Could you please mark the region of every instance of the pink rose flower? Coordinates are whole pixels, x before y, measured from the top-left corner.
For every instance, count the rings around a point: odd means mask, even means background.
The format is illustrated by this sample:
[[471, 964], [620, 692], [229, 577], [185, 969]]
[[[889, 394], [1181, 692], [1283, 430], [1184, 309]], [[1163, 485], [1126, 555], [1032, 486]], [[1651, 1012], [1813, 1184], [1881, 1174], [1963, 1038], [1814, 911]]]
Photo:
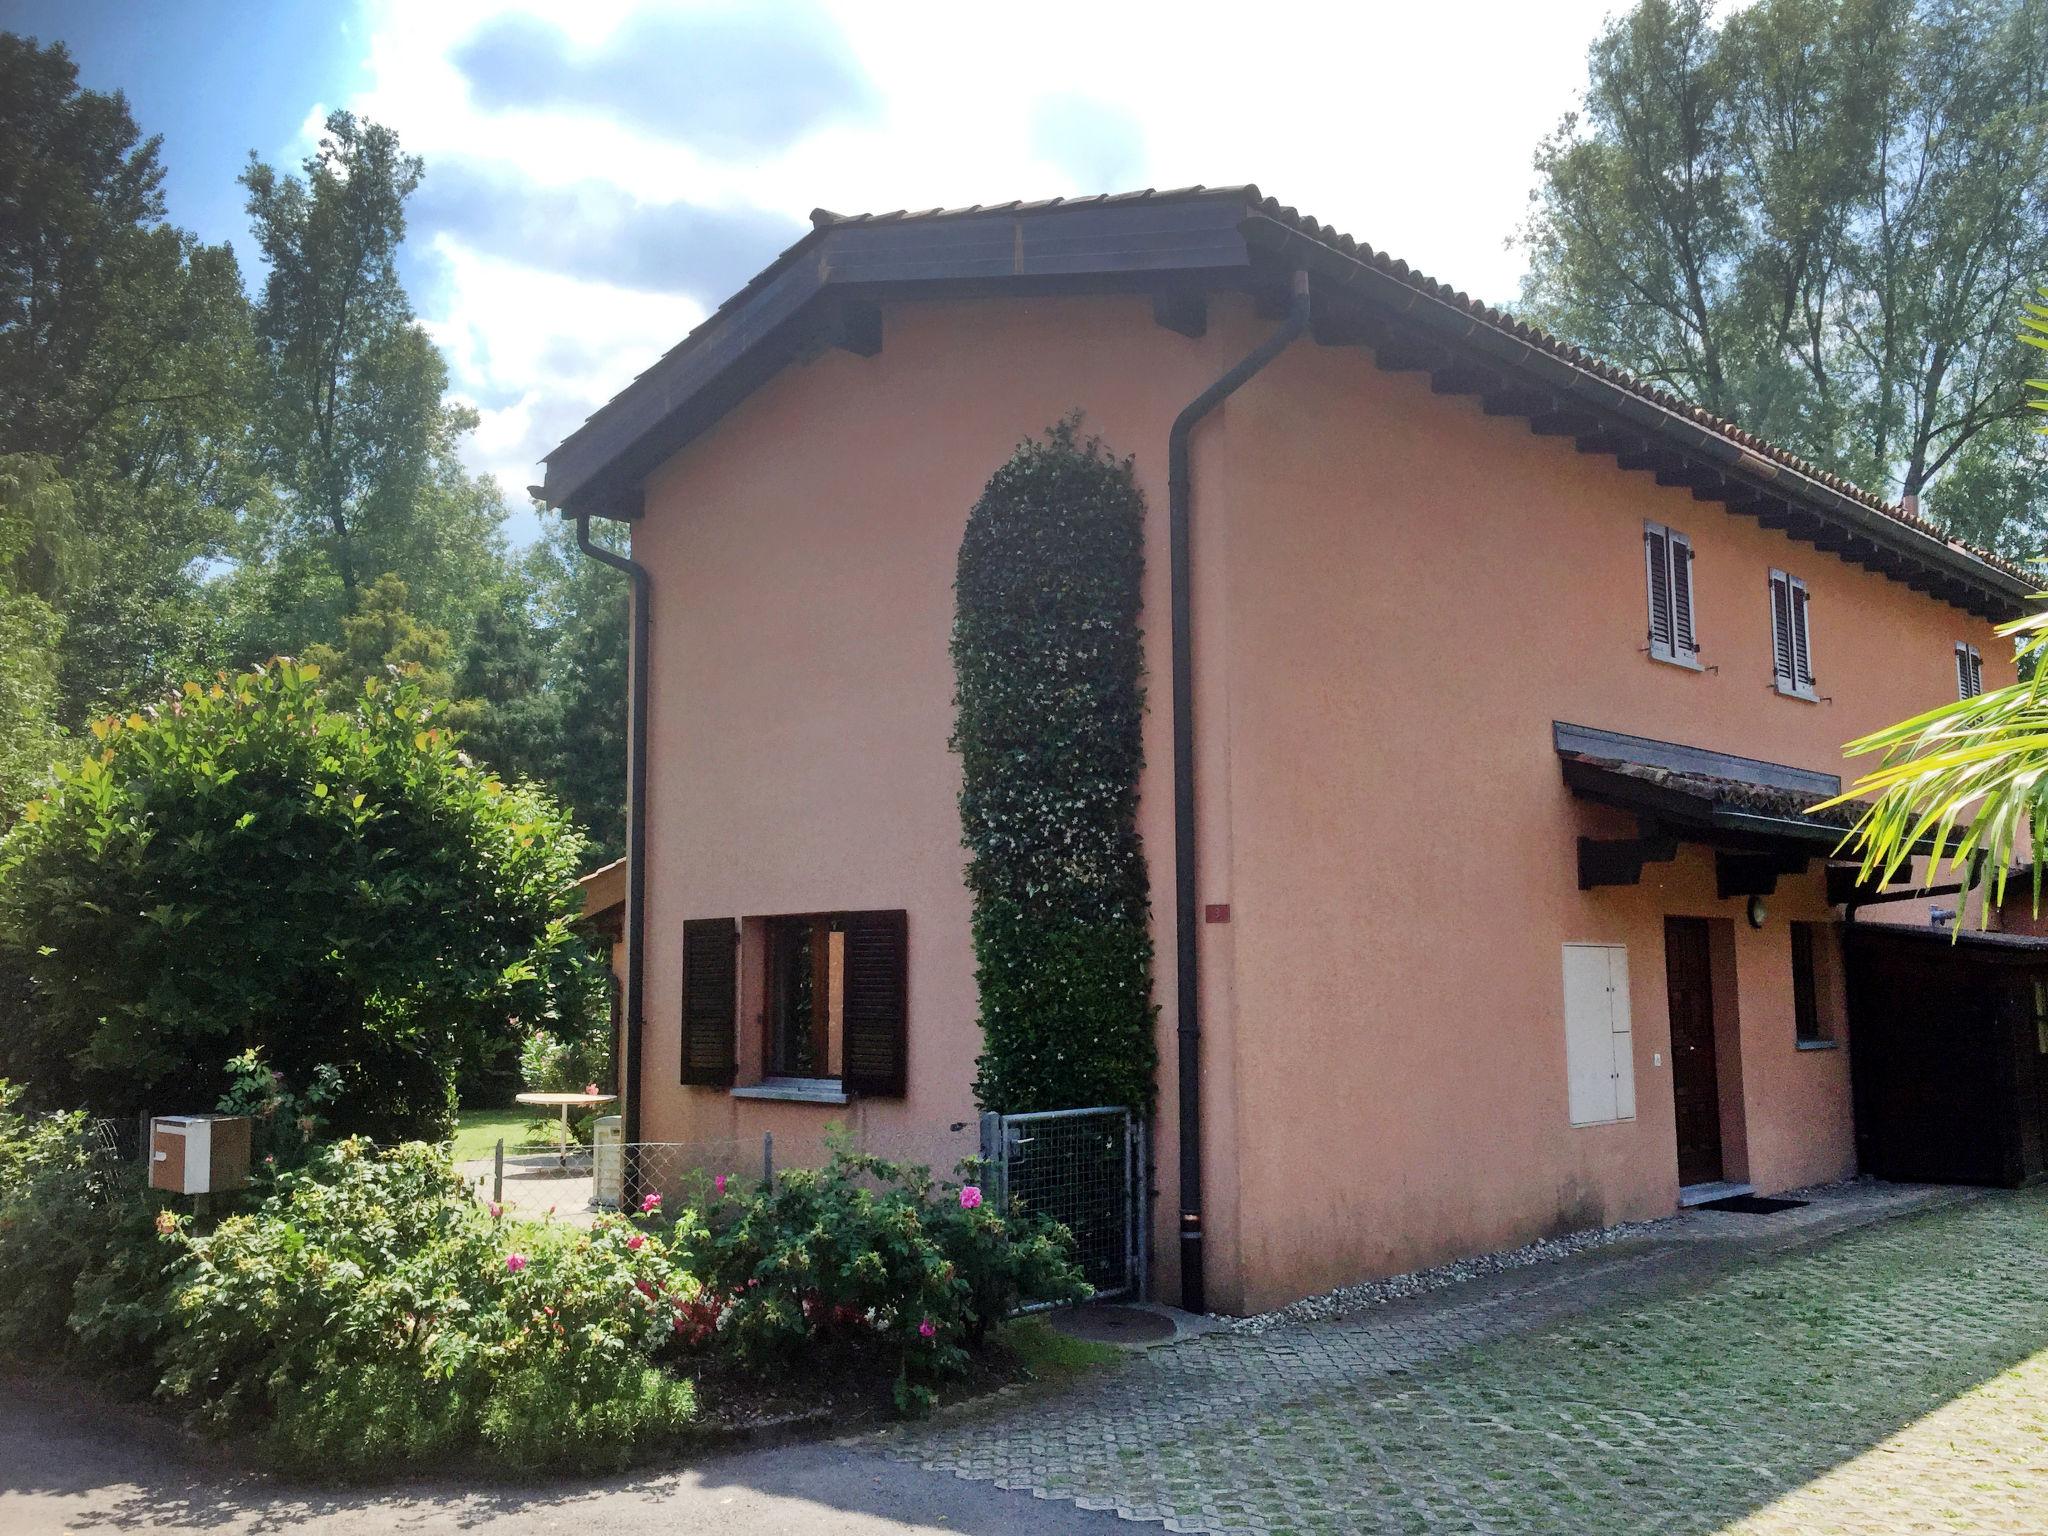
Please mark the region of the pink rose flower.
[[720, 1173], [714, 1177], [714, 1190], [720, 1197], [725, 1193], [727, 1185], [727, 1175]]
[[979, 1186], [969, 1184], [962, 1187], [959, 1194], [959, 1202], [962, 1209], [971, 1210], [981, 1206], [983, 1198]]
[[659, 1192], [650, 1191], [643, 1199], [640, 1205], [640, 1211], [644, 1214], [658, 1210], [662, 1203], [662, 1197]]
[[920, 1322], [918, 1331], [921, 1337], [928, 1339], [934, 1338], [937, 1330], [934, 1323], [930, 1318], [926, 1318]]
[[492, 1219], [501, 1219], [503, 1212], [503, 1208], [497, 1201], [487, 1202], [487, 1210]]
[[600, 1092], [598, 1085], [594, 1081], [585, 1085], [583, 1092], [586, 1096], [598, 1096]]
[[626, 1244], [629, 1250], [636, 1251], [644, 1246], [645, 1238], [643, 1234], [635, 1233], [628, 1240]]
[[508, 1273], [517, 1274], [528, 1266], [528, 1258], [516, 1252], [507, 1255], [505, 1262], [505, 1267]]

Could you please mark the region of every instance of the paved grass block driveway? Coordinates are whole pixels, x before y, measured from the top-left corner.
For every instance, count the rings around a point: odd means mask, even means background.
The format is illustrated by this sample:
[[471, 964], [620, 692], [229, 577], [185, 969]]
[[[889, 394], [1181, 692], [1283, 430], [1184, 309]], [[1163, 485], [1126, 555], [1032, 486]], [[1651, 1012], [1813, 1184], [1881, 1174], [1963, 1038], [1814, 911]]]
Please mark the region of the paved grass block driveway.
[[2048, 1532], [2048, 1194], [2029, 1191], [1947, 1206], [1742, 1262], [1654, 1246], [1506, 1276], [1469, 1301], [1376, 1309], [1345, 1320], [1198, 1339], [1140, 1356], [1078, 1393], [963, 1416], [896, 1434], [891, 1455], [1188, 1531], [1593, 1533]]

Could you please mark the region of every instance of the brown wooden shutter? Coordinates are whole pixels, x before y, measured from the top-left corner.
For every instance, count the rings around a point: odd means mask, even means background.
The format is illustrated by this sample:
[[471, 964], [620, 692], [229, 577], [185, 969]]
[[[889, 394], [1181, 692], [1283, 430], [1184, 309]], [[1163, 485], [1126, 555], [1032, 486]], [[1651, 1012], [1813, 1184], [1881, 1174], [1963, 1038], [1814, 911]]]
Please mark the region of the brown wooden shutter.
[[844, 913], [839, 920], [844, 931], [842, 1019], [843, 1039], [842, 1085], [848, 1092], [901, 1098], [907, 1086], [907, 914], [901, 910]]
[[688, 920], [684, 925], [684, 962], [680, 1081], [687, 1085], [731, 1086], [736, 1076], [737, 956], [737, 925], [732, 918]]

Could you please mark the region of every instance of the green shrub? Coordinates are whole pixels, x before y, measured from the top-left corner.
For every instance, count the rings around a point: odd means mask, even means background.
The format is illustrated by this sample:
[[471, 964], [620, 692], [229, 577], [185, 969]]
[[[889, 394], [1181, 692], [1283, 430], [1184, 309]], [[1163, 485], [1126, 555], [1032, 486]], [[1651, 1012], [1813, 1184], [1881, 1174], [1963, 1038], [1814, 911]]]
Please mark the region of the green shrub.
[[218, 1428], [262, 1431], [275, 1462], [305, 1471], [351, 1473], [475, 1451], [519, 1469], [618, 1465], [647, 1442], [679, 1433], [695, 1414], [693, 1388], [660, 1372], [652, 1362], [674, 1337], [676, 1308], [698, 1294], [660, 1238], [608, 1217], [591, 1230], [506, 1223], [479, 1210], [441, 1151], [416, 1143], [383, 1152], [346, 1140], [281, 1178], [261, 1205], [189, 1240], [172, 1301], [177, 1325], [163, 1346], [164, 1388]]
[[160, 1300], [164, 1265], [174, 1256], [156, 1232], [158, 1205], [144, 1192], [139, 1168], [115, 1165], [98, 1151], [85, 1115], [74, 1113], [29, 1116], [17, 1112], [21, 1089], [0, 1078], [0, 1298], [0, 1353], [23, 1359], [62, 1351], [75, 1313], [84, 1311], [88, 1344], [106, 1360], [127, 1361], [138, 1337], [154, 1331], [140, 1317], [119, 1321], [98, 1289], [104, 1277], [116, 1273], [145, 1301]]
[[577, 1092], [592, 1084], [607, 1090], [612, 1080], [611, 1040], [609, 1031], [580, 1037], [567, 1037], [538, 1027], [527, 1034], [520, 1049], [520, 1073], [526, 1089], [537, 1092]]
[[340, 1074], [330, 1065], [319, 1066], [303, 1093], [294, 1091], [283, 1073], [266, 1067], [260, 1051], [253, 1047], [228, 1061], [229, 1085], [217, 1107], [220, 1113], [250, 1118], [252, 1125], [252, 1154], [262, 1169], [287, 1170], [301, 1166], [322, 1140], [327, 1127], [326, 1110], [340, 1094]]
[[311, 667], [282, 662], [205, 684], [191, 683], [157, 709], [95, 723], [90, 755], [59, 767], [51, 788], [0, 841], [0, 970], [28, 988], [21, 1020], [0, 1038], [0, 1062], [33, 1061], [43, 1096], [115, 1113], [212, 1105], [230, 1087], [224, 1063], [249, 1046], [302, 1090], [327, 1066], [340, 1080], [327, 1114], [337, 1130], [392, 1140], [443, 1136], [452, 1122], [455, 1072], [512, 1035], [514, 1018], [546, 1024], [589, 1007], [595, 963], [572, 930], [580, 839], [554, 804], [532, 786], [505, 787], [466, 761], [414, 685], [367, 683], [351, 709], [330, 706]]
[[1020, 1300], [1078, 1300], [1088, 1290], [1073, 1262], [1071, 1237], [1055, 1223], [1005, 1220], [971, 1186], [939, 1185], [923, 1168], [907, 1168], [840, 1147], [825, 1168], [778, 1173], [774, 1187], [731, 1202], [714, 1200], [702, 1220], [689, 1213], [675, 1235], [702, 1284], [702, 1298], [680, 1308], [687, 1340], [730, 1354], [741, 1366], [759, 1373], [780, 1373], [837, 1357], [868, 1356], [893, 1375], [896, 1405], [907, 1414], [928, 1411], [938, 1383], [966, 1372], [970, 1353]]
[[1071, 419], [1018, 449], [990, 480], [969, 517], [958, 558], [952, 652], [956, 673], [955, 748], [963, 763], [960, 804], [984, 1045], [975, 1090], [983, 1107], [1012, 1112], [1097, 1105], [1150, 1106], [1156, 1065], [1148, 877], [1135, 819], [1142, 759], [1143, 657], [1139, 618], [1145, 508], [1128, 460], [1114, 460]]

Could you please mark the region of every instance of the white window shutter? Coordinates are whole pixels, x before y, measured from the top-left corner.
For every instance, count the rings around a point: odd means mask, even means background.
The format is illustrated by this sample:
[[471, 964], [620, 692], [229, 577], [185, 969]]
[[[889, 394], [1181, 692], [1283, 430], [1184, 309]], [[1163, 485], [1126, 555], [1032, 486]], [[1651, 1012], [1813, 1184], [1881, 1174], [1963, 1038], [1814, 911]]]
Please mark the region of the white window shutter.
[[1679, 658], [1689, 661], [1696, 659], [1698, 647], [1694, 607], [1694, 591], [1692, 567], [1693, 549], [1689, 536], [1667, 529], [1670, 565], [1671, 618], [1673, 651]]
[[1779, 687], [1789, 691], [1796, 687], [1792, 630], [1792, 605], [1788, 577], [1782, 571], [1772, 570], [1769, 578], [1772, 621], [1774, 673]]
[[1673, 610], [1670, 573], [1669, 543], [1666, 530], [1661, 525], [1646, 523], [1644, 529], [1645, 561], [1649, 620], [1648, 633], [1650, 653], [1656, 657], [1668, 659], [1673, 655]]

